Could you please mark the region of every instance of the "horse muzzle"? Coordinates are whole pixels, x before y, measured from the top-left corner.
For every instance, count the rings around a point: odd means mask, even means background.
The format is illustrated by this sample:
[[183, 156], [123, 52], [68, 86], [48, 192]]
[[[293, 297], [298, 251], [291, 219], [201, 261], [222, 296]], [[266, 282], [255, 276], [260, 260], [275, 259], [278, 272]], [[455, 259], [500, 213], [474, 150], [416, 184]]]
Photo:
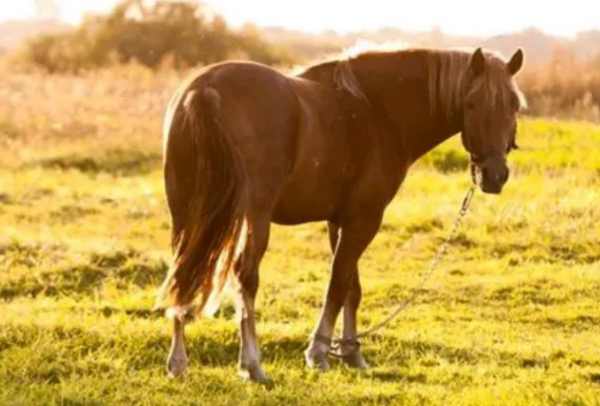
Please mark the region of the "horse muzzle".
[[509, 169], [506, 162], [505, 154], [501, 153], [493, 153], [484, 157], [476, 156], [472, 156], [472, 162], [474, 166], [478, 168], [481, 174], [479, 184], [482, 191], [487, 194], [500, 194], [509, 178]]

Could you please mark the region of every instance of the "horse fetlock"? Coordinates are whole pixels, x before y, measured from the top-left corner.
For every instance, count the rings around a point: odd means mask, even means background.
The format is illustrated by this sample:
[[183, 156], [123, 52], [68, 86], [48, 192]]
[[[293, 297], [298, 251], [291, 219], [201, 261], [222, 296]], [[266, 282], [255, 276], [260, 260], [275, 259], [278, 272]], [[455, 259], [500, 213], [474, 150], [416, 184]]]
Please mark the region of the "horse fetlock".
[[309, 368], [321, 371], [326, 371], [330, 369], [328, 360], [329, 348], [319, 343], [314, 343], [304, 352], [306, 364]]
[[264, 383], [269, 381], [268, 377], [262, 368], [259, 361], [254, 361], [248, 363], [240, 362], [239, 369], [239, 373], [241, 377], [245, 380], [252, 382], [260, 383]]
[[353, 348], [352, 350], [348, 351], [342, 351], [341, 355], [340, 357], [343, 363], [349, 367], [357, 369], [365, 369], [369, 368], [369, 366], [362, 354], [360, 349]]
[[336, 356], [340, 358], [343, 363], [349, 367], [359, 369], [368, 369], [368, 364], [363, 356], [361, 352], [361, 348], [360, 343], [357, 339], [351, 339], [345, 338], [340, 342], [339, 346], [336, 351]]
[[184, 349], [180, 348], [176, 348], [170, 353], [167, 363], [167, 369], [169, 377], [173, 378], [178, 377], [183, 375], [186, 370], [188, 365], [188, 361], [187, 356]]

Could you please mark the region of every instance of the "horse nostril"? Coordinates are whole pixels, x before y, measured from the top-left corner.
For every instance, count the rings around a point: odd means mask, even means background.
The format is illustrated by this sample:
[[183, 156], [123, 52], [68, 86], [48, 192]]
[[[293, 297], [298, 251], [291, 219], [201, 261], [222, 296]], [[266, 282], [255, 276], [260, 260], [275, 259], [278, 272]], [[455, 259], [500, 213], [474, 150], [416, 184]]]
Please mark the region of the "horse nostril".
[[507, 182], [509, 177], [509, 171], [507, 168], [499, 170], [498, 172], [492, 171], [488, 168], [482, 168], [481, 173], [483, 180], [497, 184], [503, 184]]

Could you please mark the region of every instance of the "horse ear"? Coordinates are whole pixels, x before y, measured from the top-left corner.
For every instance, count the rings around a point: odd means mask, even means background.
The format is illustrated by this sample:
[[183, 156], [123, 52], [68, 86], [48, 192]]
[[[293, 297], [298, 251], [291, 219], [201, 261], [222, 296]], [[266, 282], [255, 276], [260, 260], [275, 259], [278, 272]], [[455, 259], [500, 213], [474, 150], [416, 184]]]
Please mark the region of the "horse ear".
[[485, 57], [484, 55], [481, 47], [480, 47], [475, 50], [475, 51], [471, 57], [470, 64], [470, 68], [476, 75], [480, 75], [485, 69], [485, 63], [486, 65]]
[[507, 64], [507, 68], [509, 73], [512, 75], [514, 75], [521, 70], [524, 60], [524, 54], [521, 48], [519, 48], [515, 53]]

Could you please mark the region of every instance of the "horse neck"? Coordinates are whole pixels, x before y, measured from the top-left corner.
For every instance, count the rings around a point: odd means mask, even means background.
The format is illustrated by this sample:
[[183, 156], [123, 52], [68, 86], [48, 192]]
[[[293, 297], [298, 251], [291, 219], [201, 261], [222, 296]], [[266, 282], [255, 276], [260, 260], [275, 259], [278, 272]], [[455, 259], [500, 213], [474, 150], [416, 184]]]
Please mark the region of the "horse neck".
[[372, 107], [372, 114], [376, 115], [380, 121], [384, 123], [387, 130], [382, 133], [384, 144], [396, 153], [396, 157], [405, 158], [411, 163], [452, 136], [461, 131], [461, 123], [459, 119], [431, 112], [429, 97], [429, 85], [427, 51], [417, 50], [411, 50], [388, 54], [376, 54], [360, 57], [352, 61], [354, 71]]

